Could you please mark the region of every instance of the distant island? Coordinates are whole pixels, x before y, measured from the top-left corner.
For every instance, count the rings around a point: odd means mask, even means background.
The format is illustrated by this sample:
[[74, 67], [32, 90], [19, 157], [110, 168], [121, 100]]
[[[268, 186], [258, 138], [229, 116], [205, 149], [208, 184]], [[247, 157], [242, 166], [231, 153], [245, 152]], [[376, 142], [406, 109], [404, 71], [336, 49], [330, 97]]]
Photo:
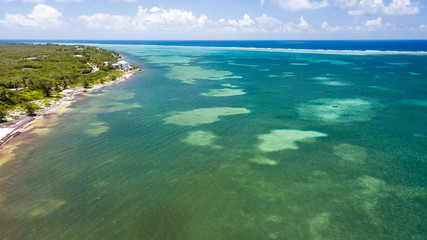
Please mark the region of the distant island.
[[77, 45], [39, 44], [10, 43], [2, 43], [0, 49], [0, 146], [8, 141], [20, 128], [33, 120], [32, 116], [40, 115], [65, 100], [71, 100], [76, 93], [85, 92], [126, 79], [135, 72], [142, 70], [123, 60], [119, 53], [91, 46]]

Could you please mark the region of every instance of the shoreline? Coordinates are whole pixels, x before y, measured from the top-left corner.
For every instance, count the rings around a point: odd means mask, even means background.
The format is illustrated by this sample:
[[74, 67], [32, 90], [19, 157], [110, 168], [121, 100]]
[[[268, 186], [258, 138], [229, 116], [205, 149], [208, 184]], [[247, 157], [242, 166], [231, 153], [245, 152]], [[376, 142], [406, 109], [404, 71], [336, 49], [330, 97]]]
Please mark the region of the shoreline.
[[[119, 78], [115, 80], [107, 82], [92, 85], [87, 88], [81, 87], [70, 89], [65, 89], [60, 93], [66, 95], [58, 100], [53, 102], [46, 107], [42, 107], [41, 109], [37, 111], [35, 116], [21, 115], [18, 119], [14, 120], [7, 124], [0, 126], [0, 152], [6, 144], [16, 136], [24, 131], [33, 124], [39, 120], [43, 119], [47, 113], [53, 113], [62, 106], [69, 104], [75, 101], [76, 96], [85, 93], [89, 93], [95, 90], [103, 88], [103, 87], [117, 84], [126, 80], [136, 73], [141, 71], [143, 71], [139, 68], [126, 72]], [[2, 164], [0, 162], [0, 167]]]

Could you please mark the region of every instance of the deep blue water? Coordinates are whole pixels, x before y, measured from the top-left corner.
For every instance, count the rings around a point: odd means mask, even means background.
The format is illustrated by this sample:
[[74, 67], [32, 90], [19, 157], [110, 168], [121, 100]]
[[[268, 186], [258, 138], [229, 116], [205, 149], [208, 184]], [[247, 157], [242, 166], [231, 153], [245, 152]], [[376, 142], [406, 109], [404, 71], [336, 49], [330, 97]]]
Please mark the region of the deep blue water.
[[0, 42], [27, 42], [70, 43], [106, 44], [144, 45], [177, 46], [189, 46], [212, 47], [228, 47], [251, 48], [263, 48], [286, 49], [312, 49], [335, 50], [355, 50], [400, 51], [427, 51], [427, 40], [300, 40], [248, 41], [159, 41], [131, 40], [46, 40], [0, 40]]

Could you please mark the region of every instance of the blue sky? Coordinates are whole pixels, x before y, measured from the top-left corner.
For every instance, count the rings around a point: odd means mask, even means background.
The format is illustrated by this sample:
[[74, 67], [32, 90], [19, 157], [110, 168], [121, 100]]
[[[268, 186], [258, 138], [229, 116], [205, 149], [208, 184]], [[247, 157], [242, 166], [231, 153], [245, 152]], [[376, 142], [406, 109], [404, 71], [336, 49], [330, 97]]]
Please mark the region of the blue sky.
[[427, 0], [421, 0], [107, 0], [103, 1], [95, 0], [0, 0], [0, 39], [64, 39], [157, 40], [241, 40], [312, 39], [427, 39]]

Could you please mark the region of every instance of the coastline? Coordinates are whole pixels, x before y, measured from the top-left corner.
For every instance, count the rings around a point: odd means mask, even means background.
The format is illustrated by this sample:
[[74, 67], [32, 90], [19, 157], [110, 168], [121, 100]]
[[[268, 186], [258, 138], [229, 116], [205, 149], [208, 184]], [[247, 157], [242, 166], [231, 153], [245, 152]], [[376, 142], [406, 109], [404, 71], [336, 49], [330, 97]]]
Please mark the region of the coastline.
[[[47, 114], [55, 113], [60, 108], [70, 104], [75, 101], [76, 96], [85, 93], [89, 93], [95, 90], [102, 88], [106, 86], [114, 85], [121, 82], [125, 81], [138, 71], [143, 71], [139, 68], [126, 72], [119, 78], [115, 80], [107, 82], [97, 84], [90, 86], [87, 88], [80, 87], [76, 88], [64, 90], [60, 93], [66, 95], [58, 100], [53, 102], [46, 107], [44, 107], [37, 111], [35, 116], [22, 115], [17, 119], [10, 122], [9, 124], [0, 126], [0, 151], [2, 151], [7, 143], [19, 134], [23, 132], [35, 123], [45, 118]], [[6, 161], [0, 161], [0, 166], [2, 166]]]

